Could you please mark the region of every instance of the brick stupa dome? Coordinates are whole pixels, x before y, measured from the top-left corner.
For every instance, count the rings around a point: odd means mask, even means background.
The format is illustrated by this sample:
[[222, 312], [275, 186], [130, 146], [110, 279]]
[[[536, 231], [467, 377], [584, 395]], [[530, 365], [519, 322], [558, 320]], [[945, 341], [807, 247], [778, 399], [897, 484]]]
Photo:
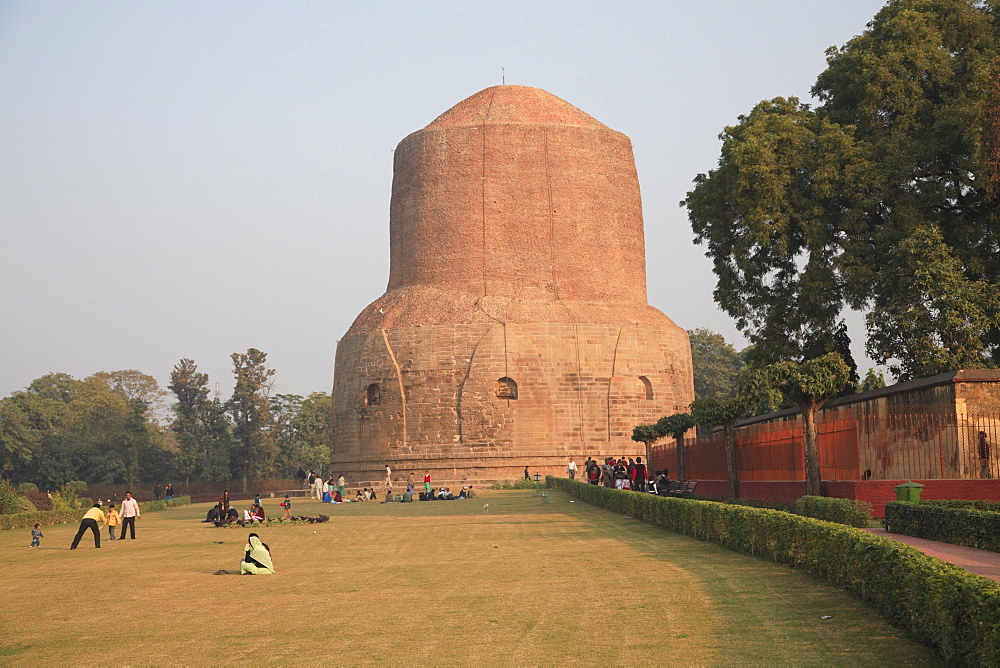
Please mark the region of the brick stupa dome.
[[332, 463], [354, 486], [381, 483], [385, 463], [402, 472], [431, 470], [436, 484], [485, 483], [518, 477], [526, 464], [532, 472], [563, 474], [569, 456], [581, 462], [589, 455], [644, 455], [630, 438], [633, 426], [686, 409], [694, 395], [687, 333], [647, 302], [643, 224], [638, 180], [629, 138], [548, 92], [523, 86], [497, 86], [472, 95], [401, 141], [395, 152], [390, 215], [390, 273], [386, 293], [366, 307], [337, 346], [334, 388], [335, 434]]
[[386, 294], [361, 314], [350, 331], [354, 333], [394, 326], [428, 325], [443, 322], [631, 322], [677, 327], [646, 302], [644, 237], [639, 186], [629, 139], [563, 100], [543, 90], [522, 86], [495, 86], [467, 98], [400, 142], [395, 152], [390, 221], [391, 270]]
[[577, 126], [608, 130], [606, 126], [573, 105], [541, 89], [523, 86], [506, 85], [488, 88], [467, 98], [436, 118], [424, 129], [436, 129], [448, 127], [478, 127], [485, 123], [494, 125], [527, 123], [525, 124]]

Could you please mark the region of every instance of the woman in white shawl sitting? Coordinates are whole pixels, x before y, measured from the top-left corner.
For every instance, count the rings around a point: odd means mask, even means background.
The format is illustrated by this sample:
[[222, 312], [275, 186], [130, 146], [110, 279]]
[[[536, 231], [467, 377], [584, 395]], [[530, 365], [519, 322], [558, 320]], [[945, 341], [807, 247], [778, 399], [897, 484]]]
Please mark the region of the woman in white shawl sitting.
[[259, 537], [256, 533], [250, 533], [248, 543], [245, 547], [245, 558], [240, 562], [241, 574], [274, 574], [274, 570], [269, 550], [266, 545], [262, 543]]

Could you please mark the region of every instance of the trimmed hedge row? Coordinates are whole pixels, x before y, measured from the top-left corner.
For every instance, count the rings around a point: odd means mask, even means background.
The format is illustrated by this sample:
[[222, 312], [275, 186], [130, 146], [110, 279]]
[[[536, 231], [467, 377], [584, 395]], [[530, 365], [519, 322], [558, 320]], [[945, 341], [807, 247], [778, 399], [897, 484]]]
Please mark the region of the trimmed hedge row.
[[958, 665], [1000, 665], [1000, 584], [923, 554], [915, 548], [854, 528], [779, 511], [627, 492], [549, 476], [546, 483], [585, 501], [654, 525], [800, 569], [818, 579], [853, 593], [936, 650], [950, 663]]
[[36, 522], [45, 526], [79, 521], [83, 511], [79, 510], [41, 511], [34, 511], [0, 515], [0, 530], [32, 528]]
[[864, 528], [868, 526], [873, 510], [871, 504], [853, 499], [836, 498], [807, 495], [799, 498], [795, 505], [795, 513], [802, 516], [833, 522], [859, 528]]
[[971, 509], [995, 512], [1000, 512], [1000, 502], [984, 500], [923, 500], [919, 503], [923, 505], [928, 505], [955, 508]]
[[1000, 552], [1000, 513], [969, 508], [951, 507], [936, 504], [904, 502], [891, 502], [886, 504], [886, 512], [883, 526], [890, 532], [998, 552]]
[[[0, 530], [32, 528], [35, 523], [40, 523], [44, 526], [75, 522], [79, 521], [86, 509], [92, 506], [92, 502], [84, 508], [68, 510], [57, 510], [28, 512], [0, 515]], [[190, 503], [190, 497], [184, 496], [174, 498], [168, 501], [162, 501], [140, 502], [140, 512], [155, 512], [166, 508], [186, 505]]]
[[168, 508], [184, 506], [191, 503], [190, 496], [179, 496], [168, 500], [150, 501], [145, 501], [139, 502], [140, 512], [152, 512], [162, 510]]

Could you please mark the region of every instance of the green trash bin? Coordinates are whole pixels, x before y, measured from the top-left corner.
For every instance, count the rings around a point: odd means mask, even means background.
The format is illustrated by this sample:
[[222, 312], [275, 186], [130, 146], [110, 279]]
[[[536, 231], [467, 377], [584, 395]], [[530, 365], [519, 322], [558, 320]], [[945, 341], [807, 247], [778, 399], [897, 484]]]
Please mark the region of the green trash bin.
[[920, 502], [921, 491], [924, 485], [910, 481], [898, 485], [894, 488], [897, 501], [916, 502]]

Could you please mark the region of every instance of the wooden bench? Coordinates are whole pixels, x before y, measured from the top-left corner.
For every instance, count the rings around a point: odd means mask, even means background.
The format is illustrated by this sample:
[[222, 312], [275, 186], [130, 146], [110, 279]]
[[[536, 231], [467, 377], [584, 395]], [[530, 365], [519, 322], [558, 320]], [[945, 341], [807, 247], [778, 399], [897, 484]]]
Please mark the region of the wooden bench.
[[696, 488], [699, 482], [688, 481], [680, 484], [681, 486], [675, 494], [676, 496], [684, 498], [689, 498], [693, 496]]
[[685, 498], [689, 498], [693, 495], [698, 484], [698, 482], [688, 481], [689, 482], [670, 481], [666, 491], [661, 495]]
[[665, 496], [673, 496], [681, 487], [682, 483], [675, 481], [669, 481], [667, 486], [665, 490], [657, 489], [658, 495]]

